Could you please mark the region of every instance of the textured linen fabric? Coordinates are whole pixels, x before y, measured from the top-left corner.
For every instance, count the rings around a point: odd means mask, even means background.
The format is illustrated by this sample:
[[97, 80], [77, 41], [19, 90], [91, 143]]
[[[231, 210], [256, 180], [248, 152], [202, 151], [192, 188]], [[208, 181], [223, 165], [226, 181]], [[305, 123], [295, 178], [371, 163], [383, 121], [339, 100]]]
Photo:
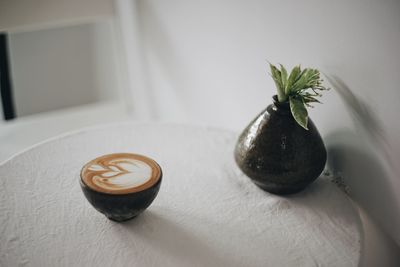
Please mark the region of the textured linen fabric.
[[[241, 266], [358, 266], [360, 256], [362, 232], [359, 215], [349, 199], [328, 180], [320, 178], [303, 192], [285, 197], [275, 196], [262, 191], [240, 172], [233, 160], [233, 151], [237, 135], [226, 131], [177, 125], [139, 124], [124, 123], [103, 126], [84, 130], [53, 139], [15, 156], [0, 167], [0, 266]], [[78, 183], [80, 170], [86, 162], [101, 155], [116, 152], [129, 152], [143, 154], [155, 159], [161, 166], [164, 174], [159, 194], [151, 206], [137, 218], [124, 223], [113, 223], [93, 208], [84, 197]]]

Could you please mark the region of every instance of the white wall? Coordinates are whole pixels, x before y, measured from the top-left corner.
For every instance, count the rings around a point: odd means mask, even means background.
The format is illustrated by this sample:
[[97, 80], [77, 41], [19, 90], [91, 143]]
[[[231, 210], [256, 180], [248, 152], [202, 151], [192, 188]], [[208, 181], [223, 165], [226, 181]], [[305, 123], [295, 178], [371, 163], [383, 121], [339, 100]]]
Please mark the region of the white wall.
[[400, 125], [398, 121], [400, 93], [400, 52], [400, 2], [393, 0], [322, 1], [318, 0], [292, 1], [225, 1], [143, 0], [137, 2], [141, 17], [140, 21], [146, 52], [150, 102], [156, 109], [155, 118], [164, 121], [190, 122], [227, 128], [239, 131], [260, 111], [269, 104], [275, 91], [273, 83], [268, 74], [267, 60], [291, 66], [300, 63], [306, 67], [316, 67], [329, 75], [338, 77], [346, 84], [336, 84], [340, 90], [327, 92], [321, 101], [325, 103], [310, 110], [311, 116], [323, 135], [329, 151], [329, 165], [338, 175], [342, 175], [350, 186], [352, 196], [367, 209], [400, 245], [400, 171], [398, 166], [400, 155]]

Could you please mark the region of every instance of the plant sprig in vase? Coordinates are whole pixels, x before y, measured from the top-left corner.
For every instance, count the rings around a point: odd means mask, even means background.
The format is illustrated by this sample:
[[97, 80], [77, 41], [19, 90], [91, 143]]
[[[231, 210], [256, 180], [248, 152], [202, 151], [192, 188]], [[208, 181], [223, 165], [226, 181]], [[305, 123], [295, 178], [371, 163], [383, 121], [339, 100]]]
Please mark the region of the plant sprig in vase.
[[285, 102], [289, 102], [292, 115], [298, 124], [305, 129], [308, 130], [308, 116], [307, 107], [313, 107], [309, 104], [314, 102], [321, 103], [316, 97], [321, 97], [321, 91], [330, 90], [322, 85], [322, 80], [320, 77], [320, 73], [317, 69], [307, 68], [301, 70], [300, 65], [294, 67], [289, 74], [283, 65], [280, 64], [280, 69], [270, 63], [271, 75], [277, 88], [278, 101], [283, 103]]

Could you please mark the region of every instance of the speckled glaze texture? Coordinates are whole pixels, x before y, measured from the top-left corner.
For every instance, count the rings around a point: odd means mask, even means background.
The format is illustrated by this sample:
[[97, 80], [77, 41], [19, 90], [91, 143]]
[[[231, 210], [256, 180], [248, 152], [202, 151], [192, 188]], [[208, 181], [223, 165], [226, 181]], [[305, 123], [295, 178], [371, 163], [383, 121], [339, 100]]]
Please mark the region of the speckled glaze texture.
[[126, 221], [134, 218], [146, 209], [153, 201], [157, 195], [159, 191], [162, 179], [162, 173], [157, 183], [150, 187], [142, 191], [133, 193], [123, 194], [108, 194], [100, 192], [95, 191], [90, 188], [80, 180], [80, 184], [83, 192], [85, 196], [94, 208], [105, 215], [109, 219], [118, 222]]
[[236, 162], [240, 168], [246, 175], [252, 179], [254, 183], [264, 190], [276, 194], [289, 194], [296, 193], [302, 190], [319, 176], [323, 170], [326, 162], [327, 153], [321, 137], [312, 120], [309, 117], [308, 126], [309, 130], [304, 129], [298, 125], [292, 116], [288, 103], [279, 103], [274, 95], [274, 104], [270, 105], [255, 118], [245, 129], [240, 136], [235, 149], [235, 158]]

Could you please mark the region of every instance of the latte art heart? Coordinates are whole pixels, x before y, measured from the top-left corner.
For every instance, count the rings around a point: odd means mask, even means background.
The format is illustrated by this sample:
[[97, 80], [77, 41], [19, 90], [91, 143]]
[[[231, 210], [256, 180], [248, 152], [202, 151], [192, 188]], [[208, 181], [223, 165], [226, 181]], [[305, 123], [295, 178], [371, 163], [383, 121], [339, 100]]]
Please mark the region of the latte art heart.
[[135, 192], [145, 189], [156, 183], [160, 175], [160, 168], [154, 161], [144, 156], [134, 154], [121, 153], [117, 154], [113, 154], [100, 157], [89, 162], [83, 169], [81, 175], [83, 182], [93, 189], [102, 192], [116, 194]]

